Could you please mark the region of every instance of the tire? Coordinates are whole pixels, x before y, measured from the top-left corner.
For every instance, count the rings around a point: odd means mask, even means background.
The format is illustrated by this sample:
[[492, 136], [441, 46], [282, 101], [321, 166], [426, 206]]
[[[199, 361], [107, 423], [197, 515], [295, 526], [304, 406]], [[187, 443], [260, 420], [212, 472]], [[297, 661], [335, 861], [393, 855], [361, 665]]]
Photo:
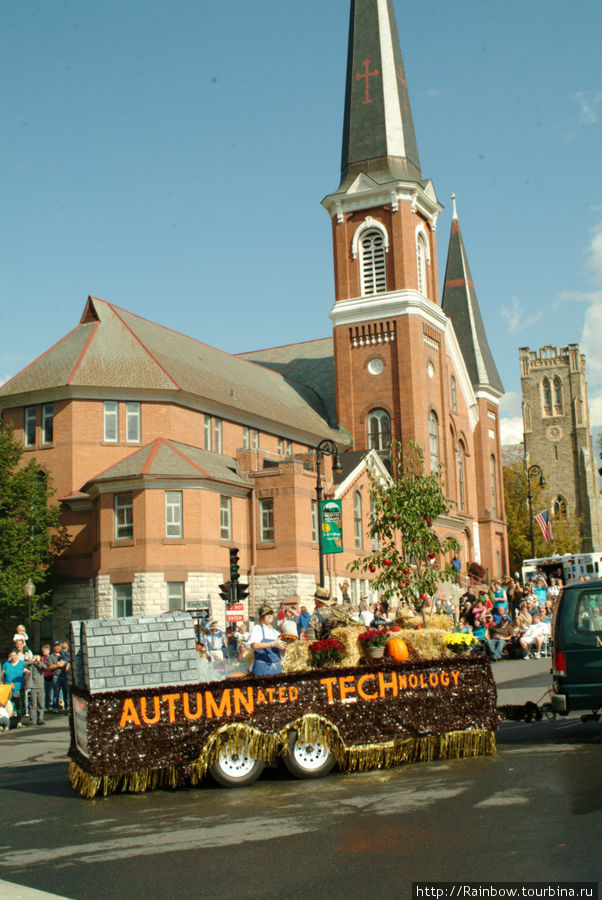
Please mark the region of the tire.
[[336, 761], [332, 753], [328, 750], [327, 746], [314, 741], [310, 742], [300, 742], [297, 731], [291, 731], [289, 735], [289, 749], [284, 761], [286, 767], [291, 774], [300, 779], [310, 779], [322, 777], [330, 772], [334, 766]]
[[231, 788], [247, 786], [257, 780], [265, 765], [263, 761], [246, 755], [244, 751], [235, 753], [225, 749], [220, 754], [215, 763], [210, 767], [209, 772], [216, 782], [222, 786]]

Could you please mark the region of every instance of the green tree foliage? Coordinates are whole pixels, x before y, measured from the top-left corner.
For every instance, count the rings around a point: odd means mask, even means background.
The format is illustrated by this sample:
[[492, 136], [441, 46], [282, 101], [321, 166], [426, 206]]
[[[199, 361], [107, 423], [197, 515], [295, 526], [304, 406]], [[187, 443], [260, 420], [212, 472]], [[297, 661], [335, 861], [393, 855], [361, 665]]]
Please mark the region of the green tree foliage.
[[59, 522], [60, 508], [49, 504], [52, 493], [47, 476], [34, 458], [22, 466], [23, 447], [15, 441], [12, 428], [7, 426], [0, 429], [0, 614], [1, 618], [24, 617], [30, 604], [24, 594], [24, 585], [30, 578], [36, 586], [36, 593], [31, 602], [31, 619], [41, 619], [47, 611], [46, 602], [49, 592], [46, 588], [47, 576], [57, 558], [70, 542], [65, 529]]
[[[530, 537], [530, 520], [528, 498], [528, 483], [524, 465], [522, 461], [503, 468], [505, 505], [508, 530], [508, 542], [511, 571], [520, 570], [523, 560], [532, 557]], [[578, 516], [558, 514], [552, 520], [553, 542], [545, 542], [538, 526], [534, 523], [535, 558], [579, 551], [581, 544], [581, 520]], [[547, 507], [549, 501], [539, 484], [537, 478], [532, 478], [531, 485], [533, 512], [534, 516]]]
[[[422, 449], [411, 441], [405, 454], [399, 442], [393, 442], [391, 449], [393, 476], [385, 480], [369, 469], [371, 511], [371, 534], [373, 545], [379, 547], [368, 555], [351, 563], [350, 570], [378, 573], [372, 584], [385, 599], [400, 597], [422, 610], [435, 592], [440, 581], [452, 579], [451, 567], [444, 562], [446, 553], [459, 549], [458, 542], [453, 538], [439, 539], [433, 527], [436, 517], [447, 513], [450, 505], [443, 493], [441, 466], [436, 473], [425, 474]], [[440, 568], [440, 561], [446, 567]]]

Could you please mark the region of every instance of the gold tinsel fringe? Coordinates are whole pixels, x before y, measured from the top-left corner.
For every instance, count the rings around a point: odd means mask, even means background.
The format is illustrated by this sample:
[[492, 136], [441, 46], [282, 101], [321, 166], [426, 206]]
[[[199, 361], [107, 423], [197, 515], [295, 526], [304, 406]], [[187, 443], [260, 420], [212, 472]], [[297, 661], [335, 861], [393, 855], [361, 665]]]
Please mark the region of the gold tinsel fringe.
[[483, 755], [494, 755], [496, 751], [495, 733], [486, 729], [465, 730], [389, 742], [346, 747], [336, 726], [319, 714], [307, 714], [274, 734], [265, 734], [245, 724], [225, 725], [213, 734], [198, 757], [184, 775], [183, 769], [175, 766], [144, 770], [111, 776], [94, 776], [81, 769], [73, 760], [69, 767], [69, 779], [74, 789], [83, 797], [87, 798], [119, 792], [142, 792], [163, 787], [174, 788], [187, 782], [196, 786], [207, 773], [223, 749], [233, 752], [245, 751], [255, 758], [269, 762], [287, 754], [289, 733], [296, 730], [302, 742], [316, 742], [327, 746], [343, 772], [364, 771], [415, 762]]

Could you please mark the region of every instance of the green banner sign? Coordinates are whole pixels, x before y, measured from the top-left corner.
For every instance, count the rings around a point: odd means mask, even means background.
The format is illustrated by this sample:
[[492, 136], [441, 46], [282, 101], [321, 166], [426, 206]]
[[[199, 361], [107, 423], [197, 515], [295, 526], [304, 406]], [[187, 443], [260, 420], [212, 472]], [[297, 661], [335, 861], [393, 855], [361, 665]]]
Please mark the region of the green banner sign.
[[320, 502], [320, 518], [322, 533], [322, 552], [325, 554], [330, 554], [343, 552], [342, 517], [342, 501], [338, 500], [326, 500]]

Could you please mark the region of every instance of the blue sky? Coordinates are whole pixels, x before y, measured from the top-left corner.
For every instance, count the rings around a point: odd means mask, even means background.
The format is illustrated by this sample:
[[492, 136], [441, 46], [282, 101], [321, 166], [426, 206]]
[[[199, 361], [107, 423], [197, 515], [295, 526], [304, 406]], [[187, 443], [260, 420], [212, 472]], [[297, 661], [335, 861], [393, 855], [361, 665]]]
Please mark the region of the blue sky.
[[[89, 293], [233, 353], [327, 336], [333, 293], [330, 222], [319, 201], [338, 186], [348, 23], [348, 0], [230, 0], [171, 0], [1, 0], [0, 11], [1, 138], [0, 275], [0, 380], [10, 377], [76, 325]], [[602, 4], [597, 0], [507, 0], [503, 4], [469, 0], [424, 0], [420, 4], [396, 1], [395, 5], [424, 177], [430, 177], [445, 208], [438, 223], [439, 276], [443, 279], [451, 218], [450, 194], [455, 191], [460, 222], [488, 336], [507, 393], [502, 405], [506, 439], [521, 440], [518, 347], [579, 342], [587, 356], [592, 426], [602, 426], [602, 95]]]

